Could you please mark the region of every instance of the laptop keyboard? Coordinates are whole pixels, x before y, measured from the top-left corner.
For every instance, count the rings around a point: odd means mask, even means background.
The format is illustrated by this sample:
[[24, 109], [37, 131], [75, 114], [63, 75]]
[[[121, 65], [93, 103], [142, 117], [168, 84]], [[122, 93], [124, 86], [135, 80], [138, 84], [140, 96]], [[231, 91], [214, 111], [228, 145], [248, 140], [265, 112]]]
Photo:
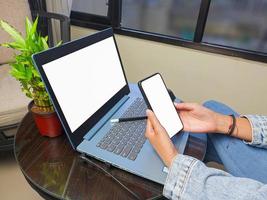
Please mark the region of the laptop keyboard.
[[[100, 141], [96, 146], [102, 149], [132, 160], [136, 159], [142, 147], [146, 140], [144, 135], [146, 124], [146, 120], [137, 120], [139, 121], [120, 122], [115, 124], [110, 130]], [[147, 107], [143, 99], [141, 98], [136, 98], [136, 99], [120, 118], [143, 116], [146, 115], [145, 111]]]

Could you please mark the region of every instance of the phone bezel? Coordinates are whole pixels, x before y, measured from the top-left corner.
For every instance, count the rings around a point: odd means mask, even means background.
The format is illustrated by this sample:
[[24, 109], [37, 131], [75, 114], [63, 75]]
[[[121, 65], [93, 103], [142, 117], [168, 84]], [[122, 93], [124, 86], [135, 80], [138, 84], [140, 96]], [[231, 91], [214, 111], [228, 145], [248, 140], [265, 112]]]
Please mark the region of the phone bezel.
[[[167, 87], [163, 78], [161, 74], [157, 72], [158, 73], [155, 73], [139, 81], [138, 82], [138, 86], [143, 97], [145, 101], [148, 108], [153, 111], [153, 110], [148, 99], [142, 86], [142, 83], [147, 80], [157, 75], [159, 75], [162, 81], [167, 92], [171, 102], [172, 102], [173, 108], [176, 110], [176, 109], [174, 105], [170, 95], [168, 91]], [[182, 125], [182, 127], [176, 134], [180, 132], [184, 129], [184, 125], [178, 112], [176, 111], [176, 112], [179, 118]]]

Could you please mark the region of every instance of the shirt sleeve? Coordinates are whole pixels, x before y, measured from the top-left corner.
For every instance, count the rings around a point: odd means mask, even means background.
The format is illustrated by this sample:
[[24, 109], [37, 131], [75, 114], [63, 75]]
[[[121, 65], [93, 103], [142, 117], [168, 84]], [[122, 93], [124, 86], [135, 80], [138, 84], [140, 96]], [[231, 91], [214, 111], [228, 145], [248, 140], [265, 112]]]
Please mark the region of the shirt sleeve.
[[247, 144], [258, 147], [267, 149], [267, 116], [253, 115], [245, 115], [241, 117], [243, 117], [247, 118], [249, 120], [252, 130], [252, 141], [250, 142], [243, 141]]
[[238, 200], [244, 200], [251, 199], [258, 200], [267, 199], [267, 186], [257, 181], [251, 179], [234, 177], [228, 173], [221, 170], [206, 167], [204, 163], [192, 157], [178, 154], [174, 159], [169, 169], [169, 172], [164, 186], [163, 193], [164, 196], [170, 199], [185, 200], [204, 200], [208, 199], [225, 200], [233, 199]]

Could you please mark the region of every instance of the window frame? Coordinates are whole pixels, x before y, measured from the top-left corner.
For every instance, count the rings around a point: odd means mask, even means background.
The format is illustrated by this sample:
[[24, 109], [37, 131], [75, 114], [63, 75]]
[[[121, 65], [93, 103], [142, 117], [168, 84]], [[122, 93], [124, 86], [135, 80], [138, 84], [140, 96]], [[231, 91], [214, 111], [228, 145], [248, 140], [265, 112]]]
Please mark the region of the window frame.
[[149, 32], [142, 31], [129, 28], [121, 27], [121, 22], [122, 0], [108, 0], [108, 12], [106, 17], [104, 16], [78, 12], [76, 11], [71, 11], [71, 24], [77, 26], [99, 30], [102, 30], [109, 27], [113, 27], [114, 32], [118, 34], [138, 38], [153, 41], [169, 44], [192, 49], [204, 51], [206, 52], [220, 54], [235, 57], [237, 57], [249, 60], [267, 63], [267, 53], [249, 50], [242, 49], [234, 47], [220, 45], [218, 44], [213, 44], [202, 42], [210, 6], [211, 0], [201, 0], [200, 7], [195, 30], [194, 35], [193, 41], [186, 40], [181, 38], [161, 34], [157, 33]]

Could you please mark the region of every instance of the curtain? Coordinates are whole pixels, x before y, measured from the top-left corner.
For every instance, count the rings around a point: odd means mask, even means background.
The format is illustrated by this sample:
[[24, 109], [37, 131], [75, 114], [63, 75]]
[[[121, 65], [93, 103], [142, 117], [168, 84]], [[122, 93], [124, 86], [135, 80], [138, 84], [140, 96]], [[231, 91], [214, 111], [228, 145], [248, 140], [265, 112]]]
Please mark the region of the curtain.
[[[47, 12], [58, 13], [58, 14], [62, 14], [68, 17], [70, 17], [71, 10], [72, 4], [72, 0], [46, 0], [46, 6]], [[52, 20], [52, 26], [53, 38], [54, 44], [56, 44], [61, 40], [60, 31], [60, 25], [59, 21], [55, 20]]]

